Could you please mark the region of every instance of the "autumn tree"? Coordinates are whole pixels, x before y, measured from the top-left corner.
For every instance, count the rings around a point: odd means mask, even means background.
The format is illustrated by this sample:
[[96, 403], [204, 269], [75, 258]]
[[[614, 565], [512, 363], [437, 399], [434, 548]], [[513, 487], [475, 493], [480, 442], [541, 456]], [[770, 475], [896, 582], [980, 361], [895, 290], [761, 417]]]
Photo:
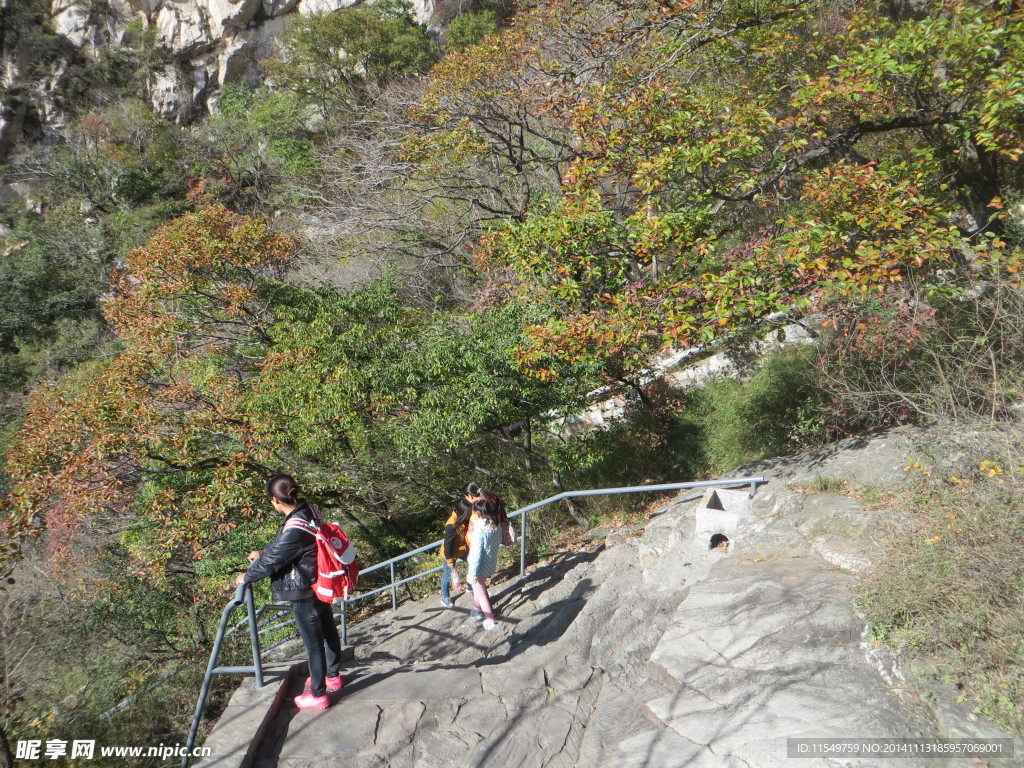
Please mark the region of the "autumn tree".
[[7, 522], [29, 532], [47, 531], [57, 562], [80, 546], [91, 547], [89, 536], [115, 533], [129, 520], [144, 521], [159, 532], [159, 537], [134, 534], [121, 539], [140, 563], [162, 574], [162, 566], [183, 568], [214, 539], [221, 538], [234, 526], [233, 516], [251, 510], [252, 496], [236, 483], [239, 473], [259, 471], [261, 458], [251, 425], [238, 415], [241, 382], [250, 356], [265, 339], [268, 319], [269, 280], [287, 259], [292, 245], [260, 223], [234, 216], [221, 209], [208, 209], [184, 216], [156, 233], [147, 246], [130, 253], [126, 268], [113, 282], [116, 293], [104, 306], [105, 317], [120, 338], [124, 350], [96, 368], [83, 384], [39, 391], [7, 464], [15, 485], [8, 500], [14, 511]]
[[[424, 107], [450, 130], [437, 133], [462, 151], [497, 159], [504, 134], [525, 137], [503, 146], [529, 149], [546, 146], [559, 182], [557, 195], [520, 195], [521, 209], [492, 228], [478, 264], [502, 282], [513, 272], [520, 296], [547, 307], [550, 319], [533, 327], [522, 360], [546, 376], [553, 361], [603, 360], [612, 373], [638, 369], [662, 346], [693, 346], [746, 330], [777, 312], [806, 313], [828, 294], [872, 292], [896, 281], [953, 284], [966, 262], [979, 266], [991, 259], [1014, 268], [1001, 240], [981, 236], [1000, 233], [1005, 180], [1019, 173], [1020, 146], [1014, 84], [1020, 82], [1021, 13], [1013, 7], [960, 3], [905, 18], [890, 17], [883, 6], [849, 10], [794, 2], [768, 8], [744, 3], [588, 3], [584, 6], [548, 2], [519, 18], [513, 32], [447, 59]], [[527, 96], [515, 103], [520, 133], [501, 133], [489, 122], [513, 83]], [[449, 146], [438, 138], [434, 151], [443, 157]]]
[[[77, 382], [38, 394], [7, 465], [15, 484], [10, 495], [12, 534], [45, 533], [54, 563], [82, 562], [104, 540], [115, 546], [129, 569], [176, 590], [184, 603], [194, 591], [213, 588], [268, 531], [259, 510], [263, 480], [277, 470], [296, 473], [309, 493], [352, 521], [370, 544], [384, 551], [416, 542], [403, 519], [426, 512], [436, 515], [448, 489], [463, 486], [465, 476], [490, 463], [537, 470], [558, 483], [558, 469], [531, 443], [521, 425], [582, 394], [591, 381], [584, 375], [569, 383], [546, 384], [516, 369], [512, 353], [522, 324], [517, 309], [457, 313], [409, 305], [392, 279], [344, 294], [327, 287], [308, 289], [283, 278], [294, 244], [258, 221], [210, 207], [181, 217], [154, 234], [147, 246], [132, 252], [103, 310], [123, 349]], [[72, 575], [104, 582], [103, 569], [76, 568]]]

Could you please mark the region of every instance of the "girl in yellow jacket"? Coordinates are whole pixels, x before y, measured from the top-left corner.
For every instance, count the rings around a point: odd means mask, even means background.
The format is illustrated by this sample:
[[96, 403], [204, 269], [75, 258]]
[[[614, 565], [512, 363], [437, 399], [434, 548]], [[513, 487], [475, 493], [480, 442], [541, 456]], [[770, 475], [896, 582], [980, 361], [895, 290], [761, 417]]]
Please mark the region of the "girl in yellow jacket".
[[457, 595], [461, 590], [461, 586], [458, 573], [454, 565], [458, 559], [465, 560], [468, 554], [467, 531], [472, 510], [472, 504], [464, 497], [458, 503], [446, 522], [444, 538], [440, 550], [443, 567], [441, 586], [441, 604], [450, 609], [453, 605], [450, 594], [450, 585]]

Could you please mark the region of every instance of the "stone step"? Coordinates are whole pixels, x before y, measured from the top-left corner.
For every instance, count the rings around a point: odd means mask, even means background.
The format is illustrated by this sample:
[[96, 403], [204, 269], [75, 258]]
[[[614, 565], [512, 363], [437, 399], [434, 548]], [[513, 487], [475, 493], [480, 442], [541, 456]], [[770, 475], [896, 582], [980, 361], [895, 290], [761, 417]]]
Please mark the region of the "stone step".
[[[395, 768], [431, 765], [492, 766], [574, 766], [604, 679], [603, 671], [587, 666], [565, 665], [548, 669], [499, 665], [478, 668], [358, 663], [345, 671], [346, 684], [329, 709], [300, 713], [288, 702], [282, 708], [274, 728], [262, 745], [255, 768], [323, 766], [342, 758], [349, 764]], [[302, 685], [293, 685], [288, 695], [297, 694]]]

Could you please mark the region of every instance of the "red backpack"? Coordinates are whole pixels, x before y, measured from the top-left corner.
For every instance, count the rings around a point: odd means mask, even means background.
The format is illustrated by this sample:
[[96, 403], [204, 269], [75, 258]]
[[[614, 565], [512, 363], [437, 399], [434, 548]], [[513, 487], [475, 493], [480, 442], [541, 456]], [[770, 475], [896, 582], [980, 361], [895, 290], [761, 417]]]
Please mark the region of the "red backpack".
[[332, 523], [325, 523], [316, 509], [310, 505], [314, 519], [313, 524], [300, 518], [294, 518], [286, 523], [285, 528], [298, 528], [314, 535], [316, 540], [317, 562], [317, 578], [312, 587], [317, 598], [326, 603], [331, 603], [337, 599], [346, 599], [356, 587], [359, 569], [356, 559], [355, 549], [339, 525]]

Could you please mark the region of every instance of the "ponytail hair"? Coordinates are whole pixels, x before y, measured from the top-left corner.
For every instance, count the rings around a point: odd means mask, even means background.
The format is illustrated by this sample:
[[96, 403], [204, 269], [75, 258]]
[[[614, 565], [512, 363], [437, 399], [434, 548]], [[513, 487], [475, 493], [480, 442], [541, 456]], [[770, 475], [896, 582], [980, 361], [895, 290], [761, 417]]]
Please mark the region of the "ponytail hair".
[[492, 512], [496, 520], [503, 522], [507, 520], [507, 513], [506, 513], [503, 500], [498, 496], [492, 492], [481, 489], [481, 494], [490, 511]]
[[464, 495], [474, 497], [480, 495], [481, 489], [479, 485], [475, 482], [471, 482], [465, 487]]
[[266, 494], [268, 499], [276, 498], [279, 502], [286, 504], [293, 505], [298, 503], [299, 488], [294, 478], [289, 475], [280, 474], [273, 477], [267, 482], [266, 489]]

